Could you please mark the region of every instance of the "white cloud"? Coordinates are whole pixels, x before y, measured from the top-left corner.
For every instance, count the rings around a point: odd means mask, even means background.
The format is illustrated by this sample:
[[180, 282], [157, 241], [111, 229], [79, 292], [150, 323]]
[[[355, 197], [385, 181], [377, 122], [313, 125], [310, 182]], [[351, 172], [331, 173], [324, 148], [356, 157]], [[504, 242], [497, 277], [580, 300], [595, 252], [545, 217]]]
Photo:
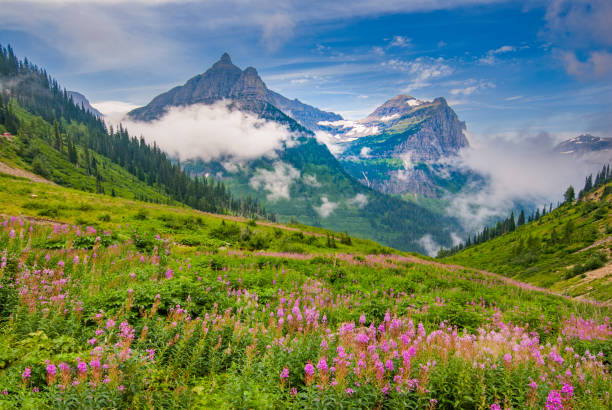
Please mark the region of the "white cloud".
[[260, 119], [253, 114], [229, 109], [228, 102], [223, 101], [212, 105], [193, 105], [185, 107], [171, 107], [163, 117], [150, 123], [130, 121], [126, 119], [122, 121], [132, 135], [142, 135], [148, 143], [154, 142], [163, 150], [178, 157], [182, 160], [200, 158], [204, 160], [211, 160], [229, 157], [237, 160], [257, 158], [262, 156], [275, 157], [275, 150], [295, 144], [292, 134], [284, 127], [277, 123]]
[[488, 218], [506, 216], [518, 200], [540, 205], [561, 200], [562, 194], [570, 184], [581, 187], [586, 175], [601, 168], [601, 158], [587, 156], [580, 159], [559, 155], [552, 151], [558, 140], [546, 132], [535, 135], [510, 135], [503, 137], [481, 137], [472, 135], [470, 139], [471, 147], [462, 150], [454, 165], [473, 170], [486, 177], [486, 186], [475, 191], [467, 190], [458, 195], [449, 197], [451, 204], [448, 208], [450, 214], [460, 219], [467, 230], [481, 229]]
[[388, 44], [392, 47], [407, 47], [411, 45], [411, 39], [407, 37], [403, 36], [394, 36], [390, 43]]
[[516, 51], [517, 49], [515, 46], [504, 45], [496, 49], [490, 50], [487, 53], [487, 54], [479, 59], [478, 60], [479, 63], [485, 65], [493, 65], [497, 63], [497, 58], [496, 60], [495, 55], [497, 55]]
[[363, 147], [360, 151], [360, 157], [365, 158], [369, 158], [370, 156], [371, 148], [369, 147]]
[[441, 247], [437, 242], [433, 239], [431, 234], [426, 234], [417, 241], [419, 245], [421, 245], [429, 256], [436, 256]]
[[398, 59], [392, 59], [382, 63], [382, 67], [387, 67], [407, 73], [410, 77], [409, 85], [403, 90], [406, 92], [431, 85], [431, 81], [441, 77], [445, 77], [453, 73], [453, 70], [444, 59], [440, 58], [419, 57], [411, 61], [406, 61]]
[[546, 30], [543, 34], [550, 40], [561, 47], [576, 49], [591, 48], [603, 48], [612, 46], [612, 4], [609, 0], [551, 0], [548, 4], [545, 16], [547, 24]]
[[462, 95], [466, 96], [470, 95], [479, 90], [483, 90], [489, 88], [495, 88], [495, 84], [489, 81], [482, 81], [476, 82], [476, 80], [471, 79], [465, 82], [468, 87], [451, 89], [450, 91], [451, 95]]
[[318, 182], [316, 175], [306, 174], [304, 175], [303, 176], [303, 180], [306, 185], [317, 188], [322, 186], [320, 182]]
[[113, 118], [120, 114], [121, 118], [124, 114], [140, 106], [126, 102], [120, 101], [101, 101], [99, 102], [91, 103], [91, 105], [107, 117]]
[[516, 47], [507, 45], [503, 46], [502, 46], [497, 49], [490, 51], [490, 53], [495, 54], [499, 54], [516, 51]]
[[503, 0], [408, 0], [357, 0], [348, 5], [344, 2], [290, 0], [280, 3], [274, 0], [245, 1], [241, 0], [211, 0], [207, 1], [187, 0], [3, 0], [0, 15], [0, 25], [5, 29], [25, 32], [69, 58], [73, 71], [90, 71], [131, 67], [149, 68], [160, 65], [159, 61], [176, 61], [176, 57], [183, 56], [187, 46], [182, 36], [172, 36], [178, 30], [183, 30], [187, 26], [198, 29], [195, 35], [199, 38], [222, 38], [240, 31], [249, 35], [257, 35], [268, 50], [276, 50], [292, 39], [297, 27], [339, 19], [455, 8], [467, 5], [476, 5], [497, 2]]
[[588, 58], [584, 61], [579, 60], [574, 52], [567, 51], [560, 53], [560, 57], [568, 74], [569, 74], [582, 79], [595, 78], [601, 78], [605, 77], [612, 72], [612, 53], [605, 51], [596, 51], [590, 52]]
[[[610, 50], [612, 43], [612, 2], [608, 0], [551, 0], [548, 5], [545, 16], [546, 27], [542, 34], [551, 44], [556, 51], [568, 74], [583, 79], [600, 78], [612, 73], [612, 54]], [[586, 55], [584, 59], [578, 57], [578, 55]]]
[[262, 169], [258, 169], [250, 180], [249, 185], [255, 189], [262, 189], [268, 191], [267, 200], [274, 201], [281, 199], [290, 199], [290, 187], [300, 176], [300, 171], [288, 164], [281, 161], [278, 161], [273, 164], [273, 170]]
[[368, 197], [364, 194], [359, 193], [354, 197], [348, 200], [349, 205], [355, 206], [361, 209], [361, 208], [365, 207], [368, 203]]
[[327, 197], [323, 196], [324, 197], [321, 197], [322, 204], [320, 206], [316, 207], [313, 206], [313, 208], [322, 218], [326, 218], [327, 217], [338, 207], [338, 203], [332, 202], [329, 201]]
[[523, 98], [523, 96], [519, 95], [515, 96], [513, 96], [505, 98], [505, 101], [513, 101], [518, 100]]

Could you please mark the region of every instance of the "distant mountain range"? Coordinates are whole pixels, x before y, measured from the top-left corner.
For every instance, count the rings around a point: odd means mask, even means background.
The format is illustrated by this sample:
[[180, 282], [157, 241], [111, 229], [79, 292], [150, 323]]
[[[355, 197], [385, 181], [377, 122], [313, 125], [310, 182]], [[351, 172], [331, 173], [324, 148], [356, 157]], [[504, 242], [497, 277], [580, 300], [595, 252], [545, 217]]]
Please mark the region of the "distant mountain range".
[[[253, 67], [242, 70], [232, 63], [229, 55], [225, 54], [208, 71], [189, 80], [182, 86], [176, 87], [156, 97], [146, 106], [131, 111], [128, 115], [132, 120], [151, 121], [162, 118], [165, 112], [172, 107], [181, 107], [197, 104], [212, 104], [224, 100], [230, 102], [230, 108], [254, 113], [262, 118], [283, 124], [296, 135], [295, 144], [277, 150], [275, 154], [246, 161], [235, 161], [236, 166], [232, 166], [232, 158], [225, 157], [210, 161], [195, 158], [181, 163], [184, 168], [195, 175], [213, 175], [223, 180], [235, 194], [254, 197], [264, 202], [267, 209], [277, 214], [282, 222], [295, 218], [303, 223], [344, 231], [402, 249], [428, 252], [440, 245], [452, 244], [452, 233], [459, 234], [462, 228], [456, 220], [397, 197], [378, 192], [361, 183], [347, 172], [343, 166], [330, 152], [327, 146], [316, 139], [312, 130], [330, 129], [326, 124], [343, 120], [339, 115], [319, 110], [296, 100], [291, 100], [268, 89]], [[448, 150], [440, 139], [439, 154], [431, 152], [431, 158], [443, 154]], [[437, 100], [430, 107], [447, 105]], [[451, 139], [461, 137], [453, 134]], [[460, 140], [459, 145], [468, 143]]]
[[449, 191], [455, 191], [464, 185], [470, 176], [448, 165], [447, 159], [456, 156], [461, 148], [468, 147], [469, 143], [464, 134], [465, 126], [443, 97], [430, 101], [421, 101], [407, 95], [401, 94], [387, 101], [364, 119], [354, 122], [342, 121], [318, 123], [331, 135], [327, 140], [347, 171], [363, 183], [385, 193], [398, 194], [414, 193], [432, 197], [440, 196]]
[[82, 94], [78, 92], [74, 91], [67, 91], [67, 96], [71, 98], [75, 105], [83, 107], [87, 111], [93, 114], [97, 117], [101, 118], [105, 116], [99, 111], [92, 106], [87, 98]]
[[612, 158], [612, 138], [604, 138], [595, 136], [588, 134], [584, 134], [562, 142], [555, 147], [554, 151], [561, 154], [566, 155], [581, 156], [593, 152], [601, 152], [610, 151], [610, 158]]

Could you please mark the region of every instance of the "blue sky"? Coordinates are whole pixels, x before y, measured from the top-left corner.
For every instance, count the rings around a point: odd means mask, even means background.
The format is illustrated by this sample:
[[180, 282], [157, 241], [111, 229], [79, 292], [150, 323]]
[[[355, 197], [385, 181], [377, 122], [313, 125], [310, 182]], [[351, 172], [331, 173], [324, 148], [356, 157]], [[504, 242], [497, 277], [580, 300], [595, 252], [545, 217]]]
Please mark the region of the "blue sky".
[[423, 100], [444, 96], [467, 124], [470, 135], [514, 138], [546, 131], [559, 139], [585, 132], [612, 137], [612, 2], [605, 0], [500, 1], [490, 0], [417, 0], [291, 1], [277, 2], [266, 0], [187, 1], [173, 0], [59, 0], [5, 1], [0, 7], [0, 44], [12, 44], [17, 53], [44, 67], [66, 87], [84, 93], [92, 102], [121, 101], [136, 105], [146, 104], [152, 97], [206, 70], [226, 50], [239, 67], [254, 66], [270, 88], [321, 108], [338, 112], [350, 119], [359, 119], [396, 94], [406, 93]]

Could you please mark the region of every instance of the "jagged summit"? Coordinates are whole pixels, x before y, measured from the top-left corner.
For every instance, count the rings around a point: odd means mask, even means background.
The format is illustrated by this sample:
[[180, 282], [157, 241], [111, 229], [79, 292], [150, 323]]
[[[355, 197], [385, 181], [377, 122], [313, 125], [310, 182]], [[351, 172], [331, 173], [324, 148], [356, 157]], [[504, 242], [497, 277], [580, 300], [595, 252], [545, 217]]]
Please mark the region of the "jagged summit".
[[219, 61], [219, 62], [227, 64], [232, 64], [232, 61], [228, 53], [226, 51], [221, 57]]
[[307, 128], [314, 130], [318, 129], [317, 122], [322, 121], [334, 121], [342, 119], [339, 115], [321, 110], [296, 100], [290, 100], [283, 96], [268, 89], [254, 67], [247, 67], [244, 71], [234, 65], [228, 53], [224, 53], [218, 61], [202, 74], [189, 79], [183, 86], [176, 87], [154, 98], [147, 106], [135, 109], [128, 114], [131, 119], [141, 121], [151, 121], [159, 118], [172, 106], [186, 106], [196, 104], [212, 104], [221, 100], [232, 100], [245, 109], [253, 111], [267, 110], [266, 106], [271, 105]]

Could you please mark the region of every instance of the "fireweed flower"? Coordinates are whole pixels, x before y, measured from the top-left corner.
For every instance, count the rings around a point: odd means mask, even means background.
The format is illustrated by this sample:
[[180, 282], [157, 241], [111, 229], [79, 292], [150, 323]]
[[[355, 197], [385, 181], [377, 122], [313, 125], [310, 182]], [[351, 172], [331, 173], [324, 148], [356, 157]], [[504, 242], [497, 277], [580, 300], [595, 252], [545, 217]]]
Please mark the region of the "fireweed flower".
[[288, 379], [289, 377], [289, 371], [288, 367], [284, 367], [280, 374], [280, 378], [283, 379]]
[[317, 365], [317, 369], [321, 372], [324, 373], [328, 371], [328, 366], [326, 360], [323, 358], [321, 358], [318, 363]]
[[563, 410], [562, 398], [558, 391], [552, 389], [547, 398], [547, 401], [545, 407], [546, 410]]
[[314, 367], [311, 363], [307, 363], [305, 366], [304, 370], [306, 375], [311, 376], [314, 374]]
[[490, 406], [490, 410], [501, 410], [501, 408], [499, 404], [495, 403], [494, 403]]
[[562, 388], [561, 391], [567, 398], [571, 398], [573, 396], [573, 392], [574, 390], [572, 385], [565, 383]]
[[86, 373], [87, 371], [87, 363], [81, 361], [79, 362], [78, 363], [77, 368], [80, 373]]
[[51, 364], [48, 364], [46, 368], [47, 374], [48, 375], [52, 377], [56, 375], [57, 371], [57, 369], [55, 365], [50, 363]]
[[31, 371], [30, 367], [26, 367], [22, 373], [22, 375], [21, 376], [24, 381], [30, 378], [31, 378]]

